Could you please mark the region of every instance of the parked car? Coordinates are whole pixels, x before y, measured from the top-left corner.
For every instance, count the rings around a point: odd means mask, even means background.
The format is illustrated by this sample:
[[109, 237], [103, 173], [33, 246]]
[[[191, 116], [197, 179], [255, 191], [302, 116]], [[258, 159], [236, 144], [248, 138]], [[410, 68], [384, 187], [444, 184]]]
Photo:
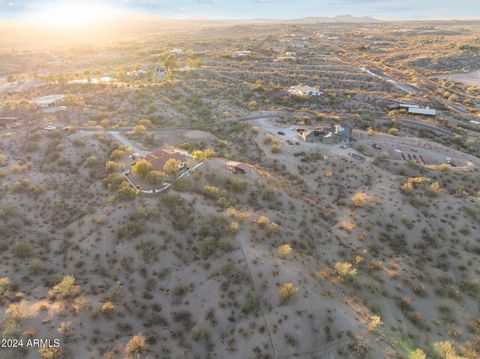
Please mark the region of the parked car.
[[302, 128], [297, 128], [296, 131], [300, 133], [301, 132], [305, 132], [306, 130]]
[[43, 127], [43, 130], [48, 130], [46, 131], [55, 130], [56, 128], [56, 127], [52, 125], [47, 125]]
[[373, 143], [371, 144], [372, 148], [379, 150], [383, 149], [382, 148], [379, 144]]
[[348, 147], [345, 145], [341, 145], [341, 149], [345, 149]]
[[282, 135], [282, 136], [286, 134], [282, 131], [278, 131], [277, 134]]

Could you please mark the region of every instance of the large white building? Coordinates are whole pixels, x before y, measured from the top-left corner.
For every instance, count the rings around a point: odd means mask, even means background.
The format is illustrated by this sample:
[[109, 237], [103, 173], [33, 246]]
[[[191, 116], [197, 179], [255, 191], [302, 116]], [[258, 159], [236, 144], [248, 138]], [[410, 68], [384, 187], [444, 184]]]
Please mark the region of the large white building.
[[61, 94], [58, 94], [54, 95], [50, 95], [36, 98], [31, 102], [36, 106], [42, 108], [46, 108], [58, 106], [58, 105], [65, 97], [65, 95]]
[[427, 116], [436, 116], [437, 111], [428, 107], [424, 108], [420, 107], [411, 107], [409, 108], [408, 109], [408, 113], [413, 114], [415, 114]]

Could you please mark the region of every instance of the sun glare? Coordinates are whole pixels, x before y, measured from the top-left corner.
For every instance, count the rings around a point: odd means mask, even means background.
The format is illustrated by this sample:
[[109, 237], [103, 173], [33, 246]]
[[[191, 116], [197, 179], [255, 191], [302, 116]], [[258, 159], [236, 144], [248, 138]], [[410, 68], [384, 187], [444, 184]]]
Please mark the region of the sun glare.
[[114, 10], [102, 5], [89, 3], [85, 3], [59, 2], [40, 9], [36, 13], [33, 17], [33, 19], [45, 25], [61, 27], [80, 27], [95, 23], [109, 18]]

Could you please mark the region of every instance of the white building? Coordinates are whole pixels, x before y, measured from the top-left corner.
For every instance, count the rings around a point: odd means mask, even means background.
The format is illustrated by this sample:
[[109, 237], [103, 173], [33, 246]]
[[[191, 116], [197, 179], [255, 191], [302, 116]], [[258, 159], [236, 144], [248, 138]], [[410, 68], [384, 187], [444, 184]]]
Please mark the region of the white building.
[[251, 55], [251, 51], [246, 50], [243, 50], [239, 51], [235, 51], [232, 56], [235, 57], [247, 57]]
[[311, 96], [309, 97], [319, 96], [323, 95], [323, 91], [322, 93], [318, 88], [316, 88], [309, 86], [293, 86], [289, 88], [288, 92], [290, 95], [303, 96]]
[[95, 77], [90, 79], [77, 79], [69, 81], [69, 84], [92, 84], [109, 83], [115, 81], [115, 79], [111, 77], [107, 76], [106, 76], [99, 78], [99, 79]]
[[177, 56], [183, 55], [184, 51], [183, 53], [183, 49], [177, 48], [175, 48], [171, 50], [170, 53], [170, 54], [179, 55]]
[[408, 109], [408, 113], [413, 114], [423, 115], [428, 116], [436, 116], [437, 111], [435, 109], [431, 109], [428, 107], [424, 108], [418, 107], [409, 107]]
[[428, 107], [422, 107], [418, 105], [410, 104], [399, 104], [391, 106], [390, 105], [390, 109], [394, 110], [395, 109], [400, 109], [405, 110], [410, 114], [422, 115], [427, 116], [431, 116], [435, 117], [437, 113], [437, 111]]
[[65, 97], [66, 96], [62, 94], [59, 94], [55, 95], [51, 95], [35, 98], [32, 102], [34, 105], [40, 108], [46, 108], [58, 106], [58, 105]]

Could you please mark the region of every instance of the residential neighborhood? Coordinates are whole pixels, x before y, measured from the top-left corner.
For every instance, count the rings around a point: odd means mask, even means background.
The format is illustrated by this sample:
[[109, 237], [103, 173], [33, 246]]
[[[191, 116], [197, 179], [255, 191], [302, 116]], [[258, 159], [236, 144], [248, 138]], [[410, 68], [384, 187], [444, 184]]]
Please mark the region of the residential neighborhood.
[[0, 299], [1, 359], [479, 359], [480, 353], [480, 7], [473, 1], [448, 2], [379, 0], [373, 1], [141, 1], [13, 0], [0, 3]]

